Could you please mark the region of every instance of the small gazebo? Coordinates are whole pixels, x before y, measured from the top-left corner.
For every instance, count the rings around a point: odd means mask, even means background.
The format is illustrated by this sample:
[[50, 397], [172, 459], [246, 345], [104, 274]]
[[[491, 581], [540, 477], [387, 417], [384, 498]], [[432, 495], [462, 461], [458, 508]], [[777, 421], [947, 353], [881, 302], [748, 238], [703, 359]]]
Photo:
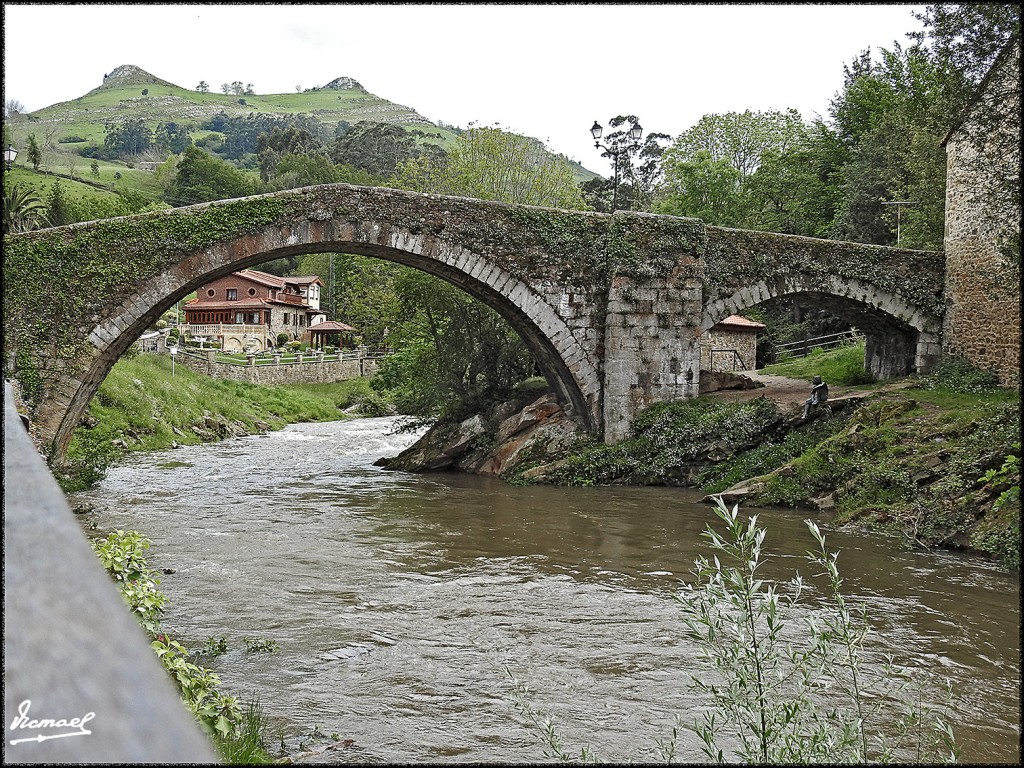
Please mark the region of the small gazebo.
[[311, 346], [315, 348], [322, 349], [327, 342], [329, 337], [333, 335], [339, 336], [339, 341], [338, 348], [344, 346], [346, 342], [352, 344], [352, 339], [351, 335], [357, 330], [353, 327], [338, 321], [325, 321], [308, 327], [311, 338]]

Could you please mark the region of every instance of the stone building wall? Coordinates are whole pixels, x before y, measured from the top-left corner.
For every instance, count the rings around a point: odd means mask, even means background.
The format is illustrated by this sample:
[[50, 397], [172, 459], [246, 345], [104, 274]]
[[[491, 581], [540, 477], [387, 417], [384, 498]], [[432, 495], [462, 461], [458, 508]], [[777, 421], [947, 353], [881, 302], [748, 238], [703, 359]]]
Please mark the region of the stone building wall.
[[[754, 370], [756, 366], [756, 349], [757, 331], [742, 330], [720, 326], [715, 326], [701, 336], [700, 345], [700, 366], [702, 371]], [[739, 355], [739, 360], [732, 354], [717, 350], [734, 350]], [[715, 355], [710, 353], [715, 349]]]
[[[994, 372], [1003, 385], [1021, 387], [1021, 308], [1019, 246], [1020, 222], [1019, 198], [1016, 204], [1005, 196], [993, 197], [991, 179], [995, 174], [1016, 173], [1019, 186], [1020, 154], [1019, 49], [1004, 64], [1003, 77], [1017, 77], [1016, 103], [1002, 103], [1018, 117], [1001, 122], [1002, 127], [1016, 133], [1009, 141], [991, 140], [987, 146], [995, 151], [980, 154], [962, 130], [953, 132], [947, 140], [947, 178], [945, 246], [946, 262], [946, 308], [943, 332], [943, 354], [965, 358], [978, 368]], [[1016, 236], [1016, 264], [1005, 248]], [[997, 77], [989, 87], [990, 93], [999, 87], [1000, 81]], [[1005, 153], [1007, 146], [1016, 148]]]

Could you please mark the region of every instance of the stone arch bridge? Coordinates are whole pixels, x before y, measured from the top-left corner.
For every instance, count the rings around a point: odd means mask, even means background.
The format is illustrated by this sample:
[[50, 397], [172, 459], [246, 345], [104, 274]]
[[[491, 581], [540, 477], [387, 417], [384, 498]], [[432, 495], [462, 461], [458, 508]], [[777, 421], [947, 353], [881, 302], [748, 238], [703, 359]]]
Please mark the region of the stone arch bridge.
[[31, 409], [32, 429], [54, 458], [59, 459], [94, 393], [120, 355], [174, 303], [210, 279], [283, 256], [316, 252], [345, 252], [381, 258], [417, 268], [455, 284], [500, 313], [529, 345], [543, 373], [578, 421], [610, 443], [625, 437], [636, 412], [651, 403], [696, 396], [699, 385], [699, 335], [727, 316], [770, 299], [796, 294], [854, 323], [867, 334], [867, 366], [882, 379], [928, 369], [941, 353], [944, 263], [941, 254], [705, 226], [700, 220], [622, 212], [613, 215], [559, 210], [345, 185], [327, 185], [5, 236], [3, 318], [5, 377], [16, 378]]

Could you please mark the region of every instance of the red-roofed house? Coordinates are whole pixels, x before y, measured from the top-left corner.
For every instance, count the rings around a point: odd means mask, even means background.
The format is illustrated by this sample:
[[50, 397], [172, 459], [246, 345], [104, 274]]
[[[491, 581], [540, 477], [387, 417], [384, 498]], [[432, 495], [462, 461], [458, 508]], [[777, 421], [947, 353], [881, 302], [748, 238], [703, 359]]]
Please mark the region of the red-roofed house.
[[287, 333], [290, 339], [309, 341], [309, 327], [326, 320], [326, 316], [320, 309], [320, 292], [323, 282], [318, 276], [295, 276], [281, 277], [256, 270], [247, 269], [224, 276], [198, 288], [196, 298], [184, 305], [186, 329], [192, 336], [206, 337], [211, 341], [220, 341], [222, 349], [233, 352], [251, 350], [262, 351], [275, 344], [279, 333]]
[[756, 350], [757, 334], [767, 326], [738, 315], [730, 315], [703, 334], [700, 341], [701, 357], [700, 370], [711, 371], [727, 371], [754, 370], [756, 366]]

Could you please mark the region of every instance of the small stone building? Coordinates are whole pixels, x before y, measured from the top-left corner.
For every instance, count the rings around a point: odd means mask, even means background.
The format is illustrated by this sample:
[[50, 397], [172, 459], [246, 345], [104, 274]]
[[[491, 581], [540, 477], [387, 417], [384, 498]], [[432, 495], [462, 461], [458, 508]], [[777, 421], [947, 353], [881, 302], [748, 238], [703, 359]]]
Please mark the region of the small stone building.
[[[1002, 52], [983, 82], [967, 118], [949, 132], [944, 142], [947, 155], [947, 183], [945, 219], [946, 303], [943, 332], [943, 354], [965, 358], [977, 368], [994, 372], [1004, 386], [1021, 386], [1020, 209], [1020, 43]], [[984, 114], [984, 122], [976, 121], [977, 114]]]
[[730, 315], [703, 334], [700, 341], [700, 370], [713, 372], [751, 370], [756, 369], [756, 347], [758, 333], [767, 326], [738, 315]]

